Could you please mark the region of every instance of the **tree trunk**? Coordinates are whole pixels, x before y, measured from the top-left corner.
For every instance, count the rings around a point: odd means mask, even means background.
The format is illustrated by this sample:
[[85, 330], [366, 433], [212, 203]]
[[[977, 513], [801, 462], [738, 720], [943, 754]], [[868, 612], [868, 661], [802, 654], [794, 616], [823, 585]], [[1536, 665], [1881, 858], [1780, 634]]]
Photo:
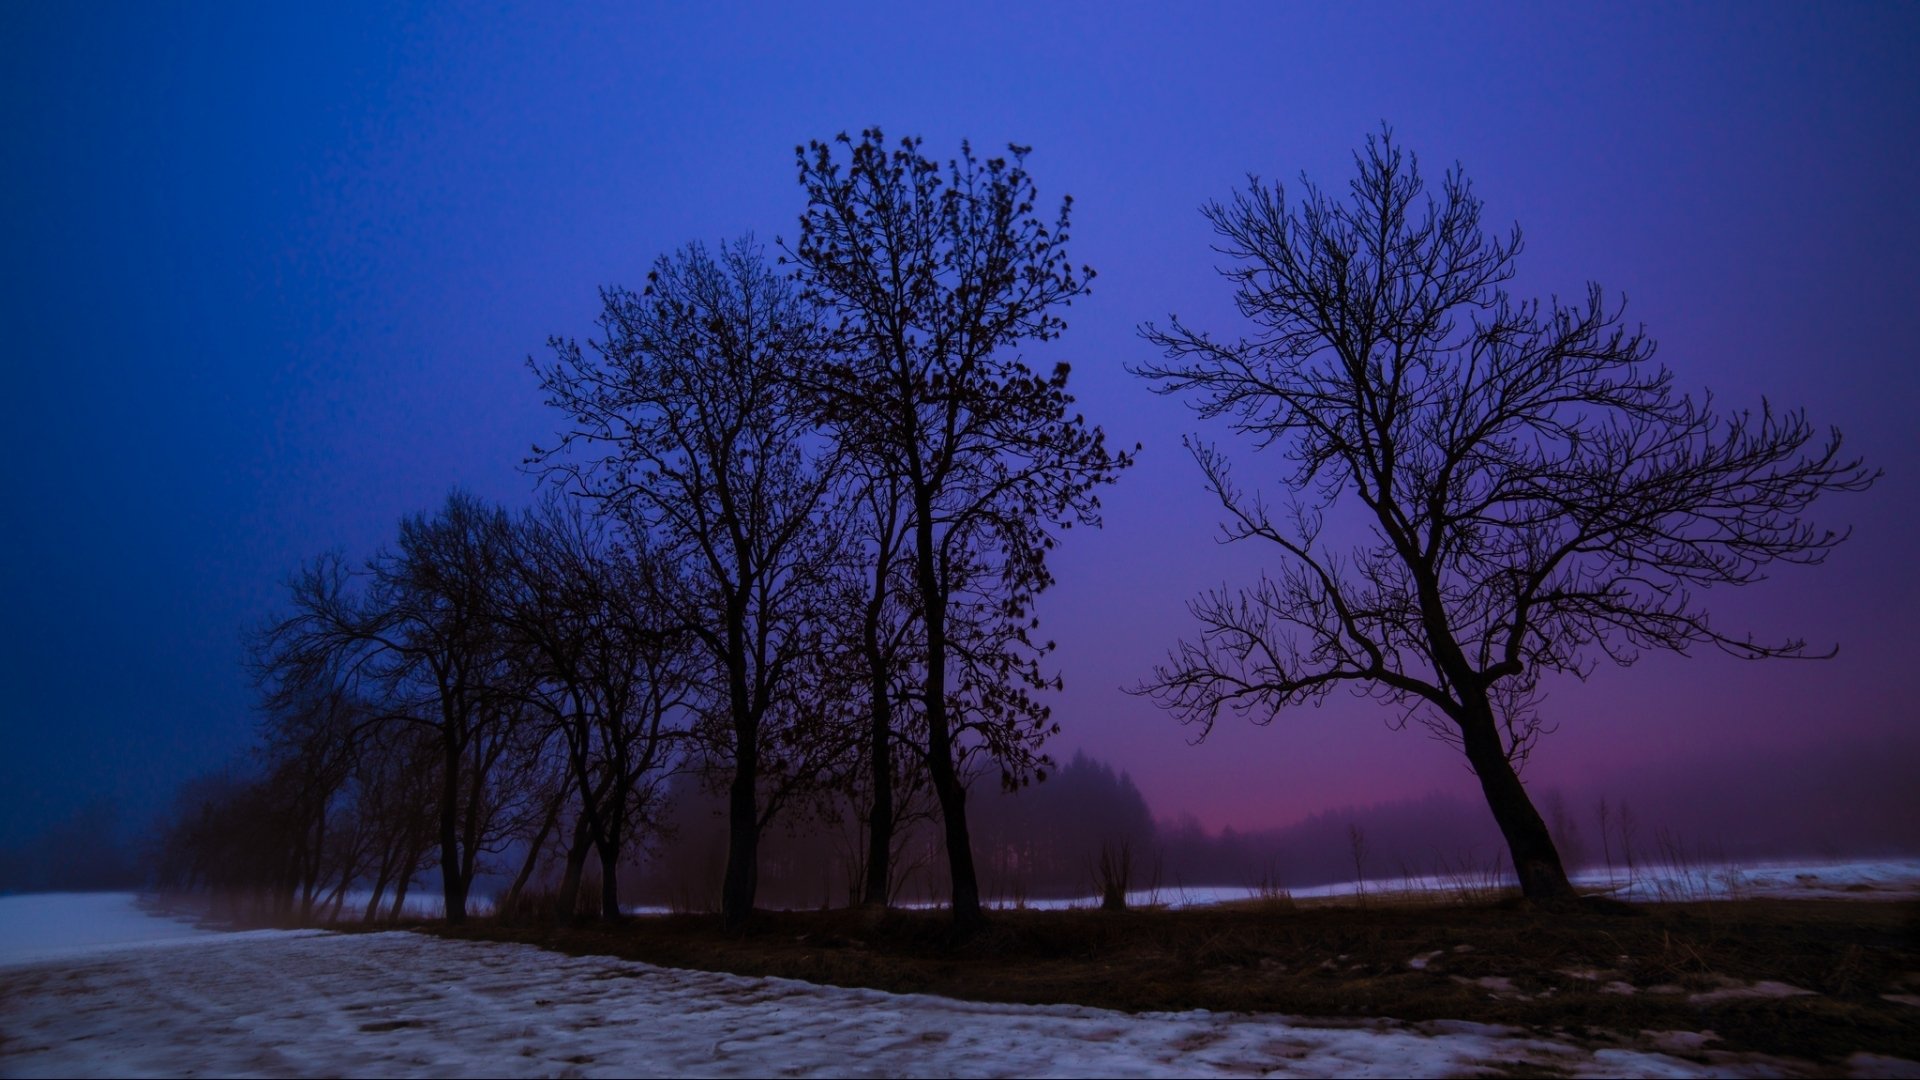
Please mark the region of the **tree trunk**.
[[404, 912], [404, 906], [412, 881], [411, 875], [399, 878], [393, 903], [389, 916], [389, 922], [397, 923]]
[[555, 825], [564, 801], [565, 792], [563, 787], [551, 803], [540, 828], [531, 843], [527, 856], [520, 871], [503, 900], [500, 910], [501, 914], [511, 916], [516, 915], [520, 897], [532, 875], [545, 842]]
[[870, 617], [867, 628], [867, 652], [870, 672], [871, 720], [869, 758], [873, 784], [873, 799], [869, 819], [869, 844], [863, 900], [865, 906], [885, 908], [889, 904], [890, 861], [891, 844], [895, 825], [890, 743], [891, 710], [888, 698], [889, 686], [888, 672], [878, 645], [878, 628], [874, 619]]
[[391, 880], [393, 871], [392, 864], [392, 852], [384, 853], [372, 893], [363, 921], [370, 924], [376, 921], [380, 903]]
[[1491, 711], [1469, 716], [1462, 724], [1463, 744], [1470, 763], [1479, 779], [1488, 804], [1508, 846], [1524, 896], [1531, 901], [1558, 905], [1576, 898], [1550, 833], [1530, 799], [1501, 744]]
[[587, 854], [593, 840], [584, 815], [577, 819], [568, 852], [560, 890], [556, 902], [555, 920], [562, 924], [572, 921], [577, 912], [578, 901]]
[[439, 829], [439, 843], [441, 851], [441, 871], [445, 917], [448, 924], [457, 925], [466, 922], [466, 887], [462, 876], [458, 837], [458, 820], [461, 795], [460, 782], [461, 747], [456, 740], [450, 738], [443, 740], [444, 760]]
[[723, 926], [731, 930], [743, 926], [750, 917], [757, 888], [757, 845], [759, 828], [756, 792], [757, 756], [756, 740], [751, 731], [743, 727], [736, 732], [738, 740], [735, 774], [729, 790], [729, 831], [728, 858], [723, 881], [722, 906]]
[[602, 869], [601, 896], [601, 920], [613, 922], [621, 920], [622, 916], [619, 904], [617, 871], [619, 859], [618, 846], [609, 841], [599, 843]]
[[404, 911], [404, 902], [417, 874], [423, 858], [432, 845], [432, 837], [425, 828], [417, 824], [412, 826], [404, 856], [395, 871], [396, 894], [389, 921], [398, 921]]
[[729, 701], [735, 739], [735, 769], [729, 791], [729, 830], [728, 857], [722, 888], [722, 922], [725, 929], [739, 929], [750, 919], [757, 888], [757, 849], [760, 827], [757, 793], [758, 771], [758, 721], [748, 689], [746, 625], [744, 615], [736, 605], [742, 601], [733, 600], [727, 613], [727, 657]]
[[951, 901], [955, 926], [963, 930], [973, 930], [984, 922], [965, 811], [966, 792], [949, 759], [936, 750], [932, 757], [931, 775], [941, 804], [951, 880]]
[[461, 812], [461, 858], [459, 868], [463, 913], [477, 875], [478, 859], [484, 838], [485, 814], [485, 789], [492, 762], [497, 758], [497, 749], [490, 753], [486, 740], [472, 738], [470, 732], [469, 745], [475, 749], [475, 759], [467, 781], [468, 793]]
[[941, 806], [951, 880], [951, 903], [955, 927], [969, 932], [984, 922], [965, 813], [965, 791], [958, 776], [944, 690], [947, 647], [945, 632], [946, 598], [940, 587], [933, 536], [930, 501], [923, 500], [917, 505], [916, 562], [922, 601], [927, 653], [925, 704], [929, 743], [929, 772]]

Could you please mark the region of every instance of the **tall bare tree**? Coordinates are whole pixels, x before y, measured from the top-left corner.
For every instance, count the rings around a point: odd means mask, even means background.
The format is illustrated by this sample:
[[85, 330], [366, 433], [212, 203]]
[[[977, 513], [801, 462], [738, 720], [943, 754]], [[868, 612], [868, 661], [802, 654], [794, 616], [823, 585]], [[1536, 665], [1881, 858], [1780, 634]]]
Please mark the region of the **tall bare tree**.
[[919, 693], [926, 729], [924, 757], [942, 808], [957, 923], [980, 921], [979, 891], [965, 816], [967, 754], [984, 748], [996, 760], [1004, 780], [1017, 783], [1042, 762], [1037, 747], [1051, 730], [1046, 711], [1027, 691], [1054, 684], [1038, 667], [1047, 644], [1031, 640], [1030, 600], [1052, 581], [1045, 562], [1055, 527], [1099, 523], [1095, 488], [1114, 479], [1130, 458], [1108, 451], [1102, 431], [1072, 412], [1064, 363], [1043, 377], [1015, 352], [1024, 343], [1051, 340], [1066, 327], [1060, 310], [1086, 291], [1093, 272], [1066, 257], [1069, 199], [1050, 222], [1035, 213], [1036, 190], [1024, 167], [1025, 147], [981, 161], [966, 144], [946, 166], [921, 154], [918, 138], [890, 147], [877, 129], [798, 149], [799, 178], [809, 198], [797, 242], [786, 252], [808, 294], [838, 317], [838, 356], [811, 373], [842, 451], [869, 460], [904, 487], [914, 588], [925, 642]]
[[568, 416], [569, 428], [552, 448], [536, 449], [533, 458], [622, 515], [684, 573], [679, 582], [655, 582], [659, 598], [704, 653], [716, 692], [704, 703], [713, 752], [729, 766], [729, 847], [723, 894], [724, 920], [738, 926], [752, 913], [760, 832], [810, 767], [800, 762], [815, 745], [802, 731], [815, 716], [814, 704], [796, 691], [806, 668], [821, 653], [819, 605], [835, 543], [827, 512], [832, 479], [815, 436], [813, 416], [796, 396], [798, 372], [819, 359], [821, 339], [817, 318], [788, 282], [768, 269], [757, 246], [744, 239], [713, 254], [695, 244], [656, 261], [644, 292], [605, 289], [598, 341], [554, 340], [554, 360], [534, 365], [551, 404]]
[[[1817, 527], [1805, 515], [1821, 494], [1865, 489], [1877, 475], [1795, 411], [1722, 412], [1676, 389], [1651, 340], [1592, 284], [1580, 302], [1515, 300], [1508, 292], [1522, 235], [1483, 232], [1480, 201], [1457, 169], [1430, 191], [1414, 160], [1385, 134], [1368, 140], [1344, 200], [1304, 180], [1299, 199], [1259, 183], [1205, 209], [1250, 333], [1221, 340], [1177, 320], [1142, 328], [1165, 359], [1136, 369], [1162, 393], [1187, 395], [1202, 418], [1223, 420], [1260, 451], [1278, 491], [1236, 483], [1224, 450], [1194, 438], [1188, 446], [1226, 512], [1225, 539], [1268, 543], [1279, 565], [1251, 586], [1208, 592], [1190, 605], [1201, 631], [1138, 689], [1205, 733], [1225, 709], [1266, 724], [1284, 707], [1317, 701], [1345, 686], [1393, 704], [1465, 753], [1509, 847], [1526, 896], [1552, 902], [1572, 895], [1558, 852], [1515, 770], [1538, 735], [1541, 680], [1552, 673], [1586, 674], [1601, 660], [1627, 665], [1643, 652], [1710, 646], [1742, 658], [1812, 656], [1803, 640], [1764, 642], [1714, 625], [1696, 592], [1757, 581], [1771, 563], [1819, 564], [1846, 534]], [[1342, 548], [1328, 526], [1350, 507], [1365, 537]]]

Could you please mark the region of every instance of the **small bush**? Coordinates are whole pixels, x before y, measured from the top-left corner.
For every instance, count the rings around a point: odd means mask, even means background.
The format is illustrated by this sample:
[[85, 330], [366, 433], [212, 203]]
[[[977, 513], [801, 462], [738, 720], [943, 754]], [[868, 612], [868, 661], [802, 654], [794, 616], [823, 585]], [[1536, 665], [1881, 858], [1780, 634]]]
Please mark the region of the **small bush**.
[[1117, 846], [1103, 844], [1094, 869], [1095, 882], [1103, 910], [1117, 911], [1126, 909], [1132, 874], [1132, 854], [1130, 844], [1123, 841]]

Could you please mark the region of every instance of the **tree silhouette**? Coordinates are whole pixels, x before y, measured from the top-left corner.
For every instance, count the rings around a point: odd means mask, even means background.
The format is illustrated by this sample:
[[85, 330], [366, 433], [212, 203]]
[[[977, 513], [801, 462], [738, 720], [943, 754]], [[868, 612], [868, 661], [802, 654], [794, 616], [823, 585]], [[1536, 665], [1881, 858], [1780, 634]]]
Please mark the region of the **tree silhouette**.
[[[1823, 492], [1864, 490], [1878, 474], [1841, 453], [1838, 430], [1821, 436], [1799, 411], [1723, 412], [1676, 390], [1650, 339], [1592, 284], [1581, 302], [1514, 300], [1505, 289], [1522, 246], [1519, 229], [1494, 237], [1481, 230], [1481, 203], [1456, 168], [1430, 194], [1415, 162], [1386, 133], [1368, 140], [1344, 201], [1305, 181], [1299, 201], [1254, 180], [1229, 202], [1205, 206], [1251, 335], [1229, 342], [1172, 320], [1141, 331], [1165, 356], [1136, 370], [1161, 393], [1186, 395], [1201, 417], [1224, 420], [1276, 466], [1280, 501], [1235, 482], [1225, 451], [1194, 438], [1187, 444], [1226, 511], [1225, 539], [1268, 542], [1282, 562], [1250, 587], [1210, 591], [1189, 605], [1202, 629], [1137, 689], [1205, 733], [1225, 709], [1268, 723], [1278, 711], [1347, 687], [1395, 705], [1466, 754], [1506, 840], [1526, 896], [1551, 901], [1572, 895], [1558, 854], [1515, 769], [1539, 733], [1539, 683], [1549, 673], [1587, 674], [1601, 658], [1625, 666], [1646, 650], [1686, 651], [1703, 643], [1746, 658], [1809, 655], [1805, 641], [1764, 642], [1714, 626], [1695, 592], [1754, 582], [1772, 562], [1818, 564], [1844, 537], [1805, 518]], [[1342, 553], [1323, 530], [1331, 515], [1353, 506], [1368, 535]]]
[[818, 772], [811, 758], [827, 748], [817, 729], [818, 709], [799, 688], [820, 653], [821, 601], [836, 544], [827, 513], [833, 480], [813, 437], [812, 415], [796, 398], [797, 372], [821, 352], [818, 322], [787, 281], [768, 270], [757, 247], [745, 239], [713, 254], [696, 244], [656, 261], [644, 292], [604, 290], [600, 340], [554, 340], [554, 362], [535, 366], [552, 405], [566, 413], [570, 425], [555, 448], [535, 451], [535, 458], [626, 520], [633, 535], [647, 537], [658, 558], [681, 569], [673, 581], [657, 574], [644, 582], [705, 659], [708, 696], [697, 703], [709, 754], [730, 767], [728, 856], [722, 911], [729, 926], [741, 924], [753, 910], [760, 832], [795, 786]]
[[921, 752], [942, 808], [956, 922], [970, 926], [980, 919], [979, 892], [966, 822], [966, 758], [984, 751], [1011, 785], [1045, 763], [1038, 746], [1054, 728], [1030, 691], [1056, 685], [1038, 666], [1050, 644], [1031, 640], [1030, 600], [1052, 581], [1045, 563], [1054, 525], [1098, 524], [1096, 487], [1113, 480], [1131, 459], [1108, 451], [1102, 431], [1070, 411], [1066, 364], [1042, 377], [1013, 352], [1022, 342], [1051, 340], [1065, 328], [1059, 310], [1084, 293], [1092, 271], [1072, 266], [1066, 254], [1069, 200], [1051, 223], [1035, 214], [1036, 189], [1024, 168], [1025, 147], [982, 161], [966, 146], [945, 166], [920, 154], [920, 139], [906, 139], [890, 152], [879, 129], [797, 150], [799, 178], [809, 197], [798, 241], [787, 253], [809, 295], [839, 319], [837, 357], [815, 373], [817, 394], [842, 451], [871, 463], [903, 486], [914, 592], [923, 632], [923, 670], [918, 693], [926, 740]]
[[[369, 561], [362, 576], [353, 574], [339, 556], [322, 557], [305, 568], [292, 580], [292, 612], [262, 632], [256, 661], [265, 677], [285, 690], [315, 685], [338, 675], [344, 690], [378, 705], [358, 728], [413, 724], [431, 731], [440, 754], [437, 844], [446, 915], [451, 923], [465, 921], [467, 897], [483, 853], [496, 849], [509, 829], [520, 794], [506, 776], [517, 752], [525, 750], [521, 696], [511, 691], [512, 657], [498, 617], [510, 528], [505, 511], [457, 490], [435, 515], [411, 514], [401, 522], [397, 544]], [[355, 577], [364, 577], [365, 589], [355, 590]]]
[[[676, 593], [676, 567], [650, 548], [643, 535], [623, 542], [602, 517], [587, 515], [579, 500], [556, 494], [516, 520], [502, 618], [511, 639], [524, 648], [531, 702], [550, 718], [564, 752], [566, 784], [553, 793], [545, 823], [530, 852], [521, 879], [529, 878], [540, 844], [571, 797], [578, 809], [577, 836], [599, 850], [602, 868], [600, 910], [604, 919], [619, 919], [618, 867], [636, 837], [652, 792], [683, 741], [681, 722], [696, 676], [690, 632], [674, 624], [677, 614], [659, 599]], [[587, 847], [578, 841], [570, 849], [557, 906], [563, 918], [574, 913]]]
[[896, 885], [893, 854], [903, 816], [901, 803], [921, 773], [916, 762], [902, 757], [903, 747], [925, 742], [911, 686], [921, 650], [916, 591], [906, 549], [910, 535], [905, 483], [882, 463], [856, 454], [846, 460], [847, 504], [850, 510], [847, 554], [840, 564], [838, 606], [855, 615], [841, 633], [858, 688], [844, 696], [865, 705], [864, 764], [849, 771], [849, 793], [859, 801], [866, 830], [860, 900], [867, 906], [887, 907]]

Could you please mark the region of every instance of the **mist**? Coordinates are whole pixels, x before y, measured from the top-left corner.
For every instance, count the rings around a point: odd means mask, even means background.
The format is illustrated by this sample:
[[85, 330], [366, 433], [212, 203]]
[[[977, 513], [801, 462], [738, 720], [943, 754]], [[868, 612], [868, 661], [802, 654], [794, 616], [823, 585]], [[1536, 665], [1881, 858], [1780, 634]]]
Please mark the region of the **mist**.
[[[1483, 802], [1456, 792], [1326, 808], [1290, 822], [1252, 821], [1210, 830], [1189, 814], [1157, 812], [1123, 768], [1077, 753], [1049, 780], [1008, 793], [978, 784], [972, 806], [980, 816], [976, 835], [984, 893], [1002, 903], [1092, 895], [1101, 850], [1129, 849], [1135, 889], [1159, 888], [1172, 900], [1182, 888], [1204, 886], [1301, 888], [1356, 880], [1354, 830], [1362, 842], [1359, 876], [1370, 879], [1428, 875], [1485, 877], [1506, 872], [1504, 844]], [[1658, 762], [1601, 776], [1586, 784], [1536, 787], [1533, 792], [1570, 870], [1662, 862], [1677, 857], [1701, 864], [1888, 856], [1920, 852], [1920, 798], [1904, 765], [1920, 751], [1917, 740], [1852, 740], [1807, 750]], [[726, 852], [723, 802], [689, 777], [675, 789], [666, 819], [671, 837], [627, 870], [630, 893], [640, 903], [680, 910], [712, 909]], [[856, 882], [859, 822], [829, 814], [788, 822], [767, 834], [761, 883], [768, 905], [801, 908], [845, 905]], [[919, 854], [897, 890], [899, 901], [925, 904], [944, 894], [937, 832], [920, 819], [902, 846]]]

